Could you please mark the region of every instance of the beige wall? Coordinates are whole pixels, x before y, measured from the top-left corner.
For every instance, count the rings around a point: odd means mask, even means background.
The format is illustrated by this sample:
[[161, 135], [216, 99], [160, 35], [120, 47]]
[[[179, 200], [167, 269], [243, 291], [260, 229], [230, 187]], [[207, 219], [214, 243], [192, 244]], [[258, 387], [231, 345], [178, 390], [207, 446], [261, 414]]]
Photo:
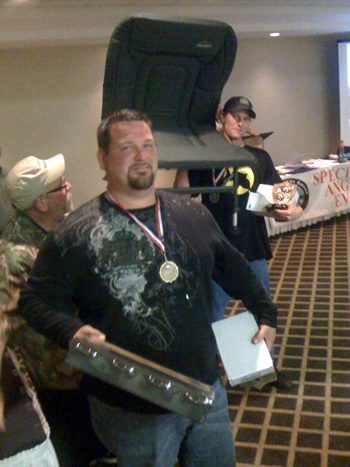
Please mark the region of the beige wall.
[[2, 164], [7, 170], [18, 160], [28, 155], [35, 155], [41, 158], [46, 158], [60, 152], [64, 154], [67, 168], [66, 177], [73, 184], [75, 201], [77, 206], [100, 192], [104, 186], [102, 179], [103, 174], [98, 167], [96, 157], [96, 128], [101, 117], [102, 87], [106, 49], [102, 47], [69, 47], [65, 48], [21, 49], [14, 51], [0, 51], [0, 81], [2, 85], [0, 91], [1, 100], [0, 117], [0, 144], [2, 148]]
[[[30, 154], [45, 158], [60, 152], [65, 155], [67, 167], [67, 177], [73, 184], [76, 204], [80, 205], [103, 190], [102, 173], [97, 166], [95, 132], [100, 119], [104, 68], [107, 46], [80, 46], [34, 49], [0, 50], [0, 102], [0, 144], [2, 148], [1, 165], [6, 169], [10, 168], [16, 161]], [[229, 96], [244, 94], [252, 100], [258, 117], [251, 127], [258, 132], [272, 131], [276, 132], [265, 142], [265, 147], [270, 153], [276, 164], [300, 160], [305, 153], [307, 158], [322, 156], [336, 149], [338, 137], [338, 110], [336, 38], [326, 37], [312, 37], [292, 39], [241, 40], [235, 66], [223, 94], [223, 103]], [[170, 185], [173, 177], [171, 171], [158, 176], [158, 185]]]
[[275, 131], [265, 142], [265, 148], [271, 155], [276, 165], [286, 162], [295, 162], [305, 158], [318, 158], [336, 150], [339, 136], [338, 109], [337, 46], [336, 38], [316, 37], [307, 38], [282, 38], [240, 41], [235, 65], [229, 81], [224, 90], [222, 102], [232, 95], [245, 95], [251, 99], [258, 118], [252, 123], [252, 129], [260, 132]]

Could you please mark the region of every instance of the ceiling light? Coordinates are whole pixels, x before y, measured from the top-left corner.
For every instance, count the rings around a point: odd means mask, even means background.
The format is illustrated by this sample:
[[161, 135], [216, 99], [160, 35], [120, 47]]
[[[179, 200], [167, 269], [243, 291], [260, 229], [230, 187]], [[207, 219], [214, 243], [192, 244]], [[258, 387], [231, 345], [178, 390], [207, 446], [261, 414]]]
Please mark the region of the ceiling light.
[[275, 32], [268, 34], [272, 37], [276, 37], [280, 36], [280, 33], [278, 32]]

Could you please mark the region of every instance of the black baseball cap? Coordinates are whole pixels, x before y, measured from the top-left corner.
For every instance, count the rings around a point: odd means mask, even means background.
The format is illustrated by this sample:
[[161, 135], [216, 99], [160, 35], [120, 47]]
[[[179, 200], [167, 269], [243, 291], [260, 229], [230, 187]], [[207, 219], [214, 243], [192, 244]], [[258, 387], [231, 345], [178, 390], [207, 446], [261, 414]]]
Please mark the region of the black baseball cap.
[[234, 96], [236, 97], [231, 97], [225, 104], [223, 110], [224, 114], [230, 113], [241, 110], [244, 110], [248, 112], [251, 118], [255, 119], [256, 115], [253, 109], [252, 103], [245, 97], [243, 96]]

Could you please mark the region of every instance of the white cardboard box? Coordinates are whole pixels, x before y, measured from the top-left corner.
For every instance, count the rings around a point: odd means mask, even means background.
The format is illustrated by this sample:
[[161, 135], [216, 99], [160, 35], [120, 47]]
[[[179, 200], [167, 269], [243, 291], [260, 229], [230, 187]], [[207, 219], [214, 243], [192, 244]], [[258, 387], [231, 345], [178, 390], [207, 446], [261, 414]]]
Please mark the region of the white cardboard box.
[[274, 369], [273, 362], [266, 344], [264, 340], [257, 344], [251, 342], [253, 337], [258, 330], [258, 326], [252, 314], [247, 311], [219, 321], [212, 323], [212, 327], [215, 335], [218, 347], [225, 370], [230, 383], [232, 386], [236, 385], [260, 378], [268, 374], [274, 374]]

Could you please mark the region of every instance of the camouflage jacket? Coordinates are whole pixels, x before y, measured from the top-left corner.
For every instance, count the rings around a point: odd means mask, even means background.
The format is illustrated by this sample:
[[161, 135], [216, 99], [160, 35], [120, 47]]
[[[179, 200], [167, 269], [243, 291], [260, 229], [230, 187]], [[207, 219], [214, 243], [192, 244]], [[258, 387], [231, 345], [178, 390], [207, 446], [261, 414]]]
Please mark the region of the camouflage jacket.
[[43, 229], [22, 213], [17, 213], [6, 226], [0, 241], [0, 340], [7, 341], [8, 346], [21, 353], [25, 364], [37, 388], [66, 389], [77, 388], [80, 380], [80, 375], [64, 362], [65, 351], [45, 338], [27, 325], [25, 321], [16, 313], [20, 293], [27, 279], [41, 245], [46, 235]]
[[5, 187], [5, 175], [2, 171], [1, 166], [0, 168], [0, 233], [2, 233], [6, 224], [11, 217], [13, 216], [14, 212], [14, 211], [10, 202], [6, 194]]

